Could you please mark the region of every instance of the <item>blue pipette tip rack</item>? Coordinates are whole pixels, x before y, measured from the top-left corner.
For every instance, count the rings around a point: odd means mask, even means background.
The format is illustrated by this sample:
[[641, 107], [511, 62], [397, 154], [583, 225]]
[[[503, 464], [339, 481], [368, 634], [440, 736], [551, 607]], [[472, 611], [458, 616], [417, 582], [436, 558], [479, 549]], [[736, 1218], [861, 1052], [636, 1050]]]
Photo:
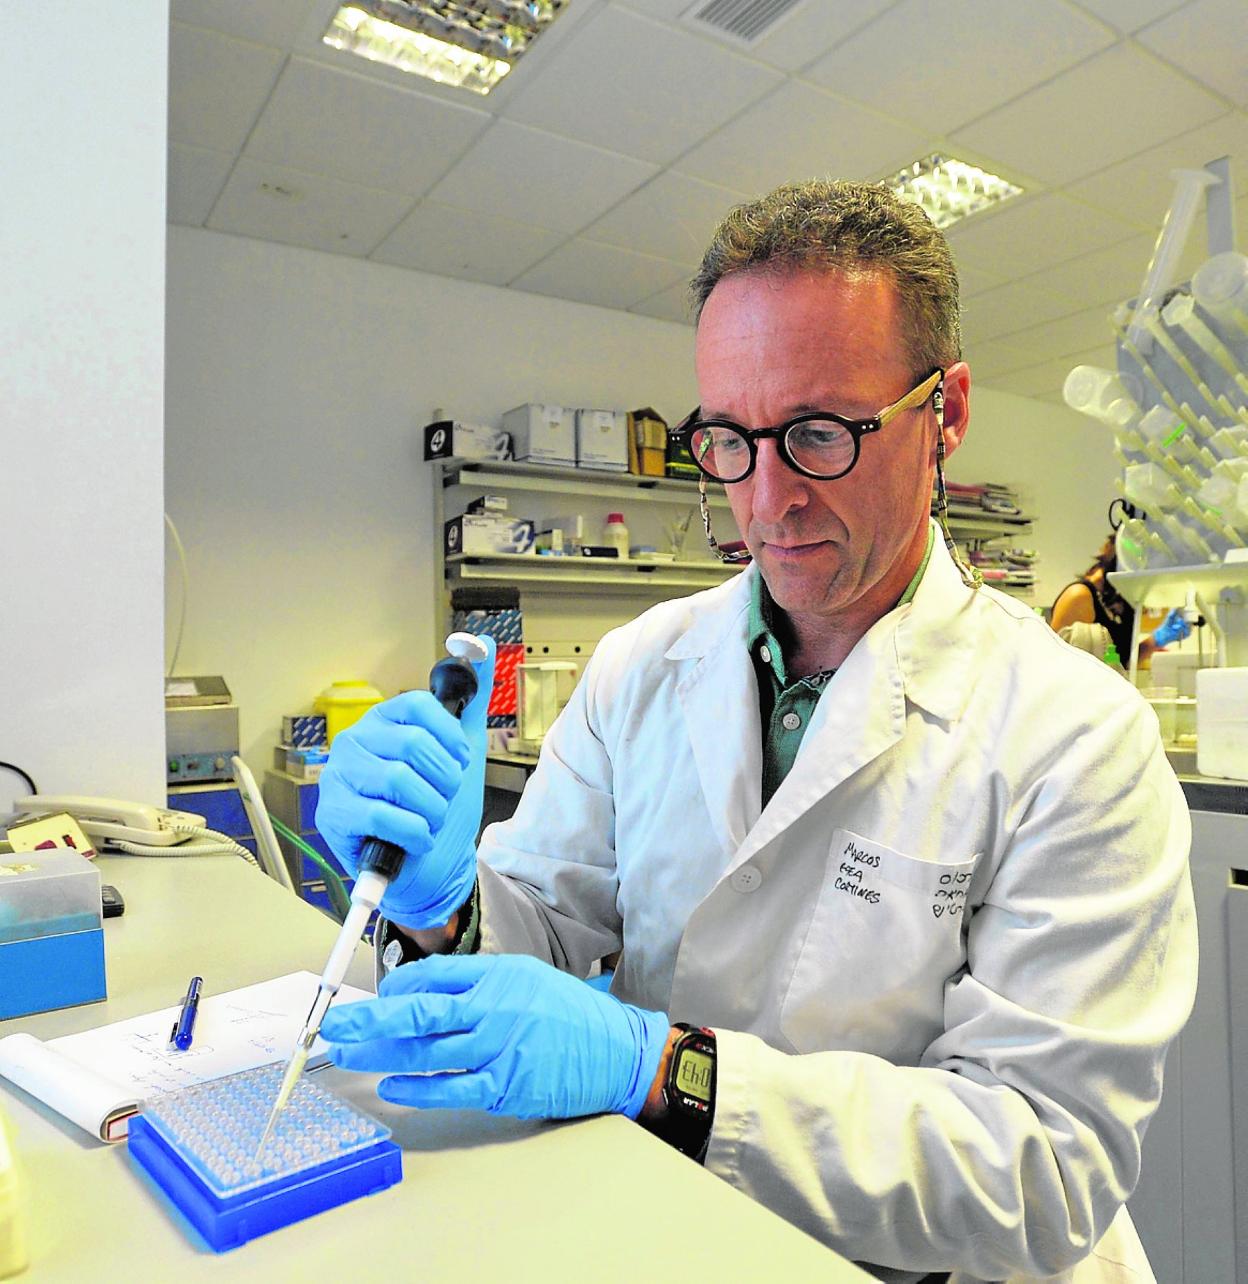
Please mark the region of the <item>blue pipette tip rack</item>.
[[376, 1193], [402, 1180], [401, 1153], [386, 1127], [304, 1076], [299, 1080], [261, 1155], [255, 1155], [283, 1076], [284, 1065], [275, 1063], [156, 1097], [129, 1124], [129, 1150], [135, 1160], [216, 1252], [223, 1252], [266, 1233], [367, 1194]]

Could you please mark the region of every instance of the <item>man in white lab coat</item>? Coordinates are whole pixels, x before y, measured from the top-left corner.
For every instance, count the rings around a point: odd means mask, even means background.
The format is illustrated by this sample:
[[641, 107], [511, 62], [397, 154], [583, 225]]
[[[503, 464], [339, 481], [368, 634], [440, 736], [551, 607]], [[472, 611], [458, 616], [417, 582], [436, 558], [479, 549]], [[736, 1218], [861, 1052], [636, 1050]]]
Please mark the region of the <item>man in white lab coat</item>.
[[[386, 966], [437, 954], [387, 975], [378, 1000], [332, 1012], [324, 1027], [340, 1065], [391, 1072], [382, 1095], [415, 1105], [470, 1105], [522, 1116], [625, 1112], [766, 1206], [884, 1278], [1143, 1280], [1152, 1277], [1124, 1207], [1139, 1175], [1141, 1137], [1159, 1099], [1165, 1050], [1190, 1014], [1197, 971], [1187, 812], [1148, 705], [1110, 668], [1062, 643], [1028, 608], [979, 584], [928, 513], [934, 477], [968, 430], [970, 373], [959, 357], [957, 279], [945, 239], [916, 208], [863, 184], [803, 184], [734, 211], [717, 232], [696, 281], [699, 409], [684, 430], [696, 462], [724, 488], [753, 565], [723, 586], [657, 607], [602, 639], [512, 818], [471, 844], [480, 804], [480, 699], [464, 732], [424, 694], [399, 697], [338, 739], [324, 778], [318, 825], [348, 864], [368, 832], [401, 843], [411, 855], [387, 902]], [[616, 950], [620, 958], [609, 996], [575, 981]]]

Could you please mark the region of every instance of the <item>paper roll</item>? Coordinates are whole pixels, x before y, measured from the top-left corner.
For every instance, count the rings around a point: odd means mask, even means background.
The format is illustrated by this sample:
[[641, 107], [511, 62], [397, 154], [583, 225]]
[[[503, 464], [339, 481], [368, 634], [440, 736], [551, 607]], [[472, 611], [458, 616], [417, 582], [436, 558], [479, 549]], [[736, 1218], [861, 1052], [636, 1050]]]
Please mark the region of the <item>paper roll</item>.
[[17, 1032], [0, 1040], [0, 1075], [101, 1140], [108, 1142], [122, 1141], [127, 1135], [129, 1117], [138, 1112], [140, 1104], [132, 1092], [56, 1051], [30, 1034]]

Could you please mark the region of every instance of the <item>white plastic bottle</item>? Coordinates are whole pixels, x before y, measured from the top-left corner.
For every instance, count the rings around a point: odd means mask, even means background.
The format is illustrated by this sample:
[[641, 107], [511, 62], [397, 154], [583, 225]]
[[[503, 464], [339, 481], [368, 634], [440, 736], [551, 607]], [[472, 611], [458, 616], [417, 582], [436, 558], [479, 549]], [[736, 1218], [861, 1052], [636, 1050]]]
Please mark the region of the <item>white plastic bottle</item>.
[[629, 533], [624, 521], [622, 513], [613, 512], [608, 514], [603, 530], [603, 541], [605, 546], [615, 548], [620, 559], [627, 559], [629, 555]]

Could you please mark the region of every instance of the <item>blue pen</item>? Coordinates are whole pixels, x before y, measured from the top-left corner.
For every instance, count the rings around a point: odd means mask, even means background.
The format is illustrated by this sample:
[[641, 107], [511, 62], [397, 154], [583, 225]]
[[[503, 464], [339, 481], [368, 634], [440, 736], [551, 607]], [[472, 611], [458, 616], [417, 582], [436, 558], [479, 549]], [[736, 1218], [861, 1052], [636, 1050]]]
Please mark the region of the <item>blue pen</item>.
[[191, 1047], [193, 1036], [193, 1029], [197, 1013], [202, 985], [202, 977], [197, 976], [192, 978], [183, 1001], [180, 1014], [171, 1031], [170, 1044], [178, 1050], [185, 1051]]

